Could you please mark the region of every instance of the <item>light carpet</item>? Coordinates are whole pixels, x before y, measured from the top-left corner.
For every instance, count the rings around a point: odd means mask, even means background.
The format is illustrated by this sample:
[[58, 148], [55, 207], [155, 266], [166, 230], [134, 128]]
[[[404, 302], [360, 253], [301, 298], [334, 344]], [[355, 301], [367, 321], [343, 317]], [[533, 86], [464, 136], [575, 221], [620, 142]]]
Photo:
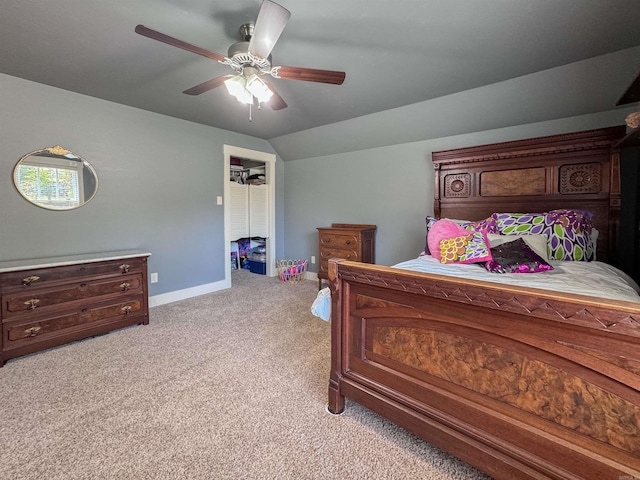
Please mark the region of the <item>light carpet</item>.
[[231, 289], [150, 309], [150, 325], [131, 327], [10, 361], [0, 370], [0, 480], [65, 479], [423, 479], [427, 480], [488, 479], [485, 475], [349, 400], [344, 414], [336, 417], [325, 412], [330, 364], [330, 325], [309, 313], [318, 289], [315, 281], [291, 284], [245, 271], [234, 271]]

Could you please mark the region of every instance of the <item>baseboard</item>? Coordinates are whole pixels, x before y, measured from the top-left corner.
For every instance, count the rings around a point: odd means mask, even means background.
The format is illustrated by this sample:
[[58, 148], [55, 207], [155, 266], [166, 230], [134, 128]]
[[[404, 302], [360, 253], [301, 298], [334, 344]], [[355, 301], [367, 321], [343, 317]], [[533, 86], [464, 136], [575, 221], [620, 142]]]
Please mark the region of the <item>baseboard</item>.
[[[149, 297], [149, 306], [150, 308], [202, 295], [226, 289], [232, 286], [230, 280], [225, 279], [220, 281], [180, 290], [165, 293]], [[305, 275], [305, 280], [314, 281], [318, 281], [317, 273], [307, 271]]]
[[180, 290], [165, 293], [149, 297], [149, 308], [154, 307], [206, 294], [230, 288], [231, 286], [231, 280], [224, 280], [220, 281]]

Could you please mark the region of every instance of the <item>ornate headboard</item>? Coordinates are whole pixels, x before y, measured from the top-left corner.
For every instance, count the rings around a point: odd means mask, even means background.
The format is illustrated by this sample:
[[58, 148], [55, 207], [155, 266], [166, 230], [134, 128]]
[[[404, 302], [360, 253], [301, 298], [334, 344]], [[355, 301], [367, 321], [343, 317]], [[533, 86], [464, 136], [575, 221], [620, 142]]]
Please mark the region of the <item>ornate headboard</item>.
[[432, 152], [435, 175], [435, 191], [434, 212], [436, 217], [480, 220], [495, 212], [540, 212], [563, 208], [591, 211], [595, 227], [599, 230], [597, 250], [598, 260], [613, 262], [616, 258], [617, 241], [621, 200], [619, 151], [613, 146], [625, 135], [625, 126], [615, 127], [451, 150]]

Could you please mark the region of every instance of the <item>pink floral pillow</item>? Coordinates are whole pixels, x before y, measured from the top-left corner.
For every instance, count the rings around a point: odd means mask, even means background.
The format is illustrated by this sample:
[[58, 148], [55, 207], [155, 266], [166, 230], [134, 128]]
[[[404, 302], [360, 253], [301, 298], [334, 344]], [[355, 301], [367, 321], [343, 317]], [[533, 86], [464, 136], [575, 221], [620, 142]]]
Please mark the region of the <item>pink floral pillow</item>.
[[[446, 220], [454, 222], [468, 231], [474, 231], [483, 230], [489, 233], [493, 233], [497, 234], [498, 232], [493, 215], [483, 220], [477, 221], [473, 221], [453, 219], [444, 219]], [[427, 231], [424, 254], [428, 255], [432, 254], [430, 248], [428, 241], [428, 235], [431, 228], [440, 219], [430, 216], [426, 216], [426, 233]], [[436, 249], [437, 251], [437, 244]]]
[[451, 220], [443, 219], [433, 223], [428, 232], [427, 239], [427, 245], [432, 256], [438, 260], [441, 260], [440, 245], [441, 240], [462, 236], [469, 235], [470, 232]]
[[446, 239], [440, 240], [440, 259], [441, 263], [478, 263], [492, 260], [491, 252], [485, 231], [476, 231], [474, 232], [468, 232], [464, 235]]

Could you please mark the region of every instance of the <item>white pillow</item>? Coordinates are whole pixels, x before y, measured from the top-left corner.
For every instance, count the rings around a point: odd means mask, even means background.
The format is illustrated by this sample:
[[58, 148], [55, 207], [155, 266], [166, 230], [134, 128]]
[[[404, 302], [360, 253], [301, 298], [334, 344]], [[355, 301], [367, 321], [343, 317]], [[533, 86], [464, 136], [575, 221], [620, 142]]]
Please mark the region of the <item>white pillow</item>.
[[503, 235], [488, 233], [487, 238], [491, 247], [494, 247], [517, 240], [518, 238], [522, 238], [525, 243], [544, 260], [548, 262], [547, 243], [547, 236], [543, 234], [521, 235]]
[[597, 240], [599, 235], [599, 231], [595, 228], [592, 228], [590, 236], [590, 242], [593, 249], [593, 256], [592, 260], [594, 261], [596, 260], [597, 246]]

